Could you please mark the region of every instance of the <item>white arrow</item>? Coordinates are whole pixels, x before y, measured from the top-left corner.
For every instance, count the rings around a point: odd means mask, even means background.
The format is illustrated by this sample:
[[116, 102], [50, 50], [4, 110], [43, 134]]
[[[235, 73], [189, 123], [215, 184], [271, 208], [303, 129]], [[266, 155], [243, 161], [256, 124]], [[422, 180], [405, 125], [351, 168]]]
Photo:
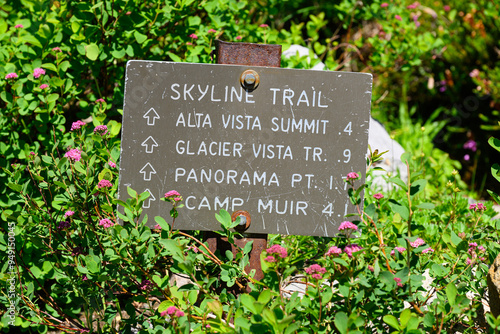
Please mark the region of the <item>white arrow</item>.
[[143, 118], [147, 118], [147, 125], [150, 126], [154, 126], [155, 122], [155, 119], [160, 119], [159, 115], [158, 114], [155, 110], [154, 108], [150, 108], [143, 116]]
[[149, 208], [150, 206], [151, 201], [155, 201], [156, 199], [153, 195], [151, 191], [148, 189], [144, 190], [147, 191], [150, 195], [145, 201], [143, 204], [143, 208]]
[[150, 136], [140, 145], [146, 147], [146, 153], [153, 153], [153, 149], [154, 147], [158, 147], [158, 145], [157, 143], [152, 136]]
[[151, 179], [151, 174], [156, 174], [156, 172], [149, 162], [140, 170], [141, 171], [139, 172], [144, 174], [144, 181], [150, 181]]

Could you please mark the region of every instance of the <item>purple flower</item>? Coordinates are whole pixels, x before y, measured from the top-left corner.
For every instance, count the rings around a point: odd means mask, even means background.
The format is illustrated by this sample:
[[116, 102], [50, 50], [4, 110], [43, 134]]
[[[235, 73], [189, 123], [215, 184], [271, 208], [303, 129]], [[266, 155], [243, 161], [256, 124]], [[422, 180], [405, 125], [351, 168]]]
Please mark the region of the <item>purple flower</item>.
[[335, 246], [331, 246], [327, 252], [326, 252], [325, 256], [337, 256], [341, 254], [342, 252], [342, 251], [339, 247]]
[[33, 74], [34, 78], [38, 79], [41, 76], [46, 74], [44, 73], [46, 73], [44, 69], [40, 68], [35, 68]]
[[58, 229], [65, 229], [70, 227], [71, 225], [69, 221], [61, 221], [59, 224]]
[[419, 238], [418, 237], [415, 241], [410, 243], [411, 247], [416, 248], [425, 244], [425, 241], [423, 239]]
[[43, 84], [38, 87], [42, 90], [47, 88], [50, 86], [47, 84]]
[[470, 155], [469, 154], [465, 154], [463, 158], [465, 161], [469, 161], [470, 159]]
[[70, 161], [74, 162], [75, 161], [80, 161], [81, 157], [81, 152], [80, 150], [75, 148], [76, 149], [72, 149], [65, 153], [65, 157], [67, 157]]
[[80, 120], [77, 121], [72, 123], [71, 129], [69, 130], [73, 131], [81, 128], [82, 125], [83, 127], [86, 123]]
[[18, 77], [17, 73], [13, 72], [9, 73], [5, 76], [5, 79], [14, 79], [18, 78]]
[[112, 183], [109, 180], [103, 179], [99, 181], [97, 186], [99, 190], [100, 189], [105, 188], [110, 188], [112, 187]]
[[94, 133], [103, 136], [108, 132], [107, 126], [105, 125], [99, 125], [94, 128]]
[[471, 139], [464, 143], [463, 148], [466, 149], [470, 150], [474, 152], [478, 151], [477, 150], [477, 142]]
[[110, 219], [106, 218], [101, 220], [100, 219], [99, 226], [103, 226], [104, 228], [108, 228], [113, 226], [114, 224]]

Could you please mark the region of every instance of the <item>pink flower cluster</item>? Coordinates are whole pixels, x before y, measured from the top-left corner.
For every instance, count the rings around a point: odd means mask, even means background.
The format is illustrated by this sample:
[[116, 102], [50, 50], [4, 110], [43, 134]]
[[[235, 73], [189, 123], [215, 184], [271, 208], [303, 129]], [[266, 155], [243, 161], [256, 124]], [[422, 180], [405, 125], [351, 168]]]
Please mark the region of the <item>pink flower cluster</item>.
[[97, 186], [99, 190], [100, 189], [105, 188], [110, 188], [112, 187], [112, 183], [109, 180], [103, 179], [99, 181]]
[[418, 7], [419, 5], [420, 7], [420, 3], [418, 2], [414, 2], [414, 3], [407, 6], [407, 9], [414, 9]]
[[484, 261], [487, 259], [483, 256], [486, 251], [485, 247], [481, 246], [478, 246], [476, 242], [469, 243], [468, 255], [469, 253], [470, 257], [471, 258], [468, 257], [466, 261], [466, 265], [474, 264], [480, 261]]
[[167, 315], [171, 316], [180, 317], [184, 316], [185, 314], [184, 312], [178, 309], [174, 306], [170, 306], [166, 311], [161, 312], [161, 316], [163, 317]]
[[311, 275], [311, 277], [318, 280], [322, 278], [322, 274], [326, 273], [326, 269], [317, 264], [314, 264], [305, 269], [305, 270], [307, 274]]
[[72, 131], [80, 129], [80, 128], [86, 124], [86, 123], [80, 120], [77, 121], [72, 123], [71, 129], [70, 130]]
[[380, 193], [377, 193], [372, 196], [377, 200], [381, 200], [380, 199], [384, 198], [384, 195]]
[[352, 229], [350, 230], [356, 230], [359, 228], [356, 225], [349, 221], [345, 221], [341, 223], [338, 229], [340, 231]]
[[418, 237], [415, 241], [410, 243], [411, 247], [416, 248], [421, 246], [425, 244], [425, 241], [423, 239], [419, 238]]
[[347, 181], [353, 180], [357, 180], [355, 179], [359, 178], [359, 174], [358, 174], [355, 172], [351, 172], [347, 174]]
[[44, 69], [40, 68], [35, 68], [33, 73], [33, 77], [37, 79], [41, 76], [46, 74], [44, 73], [46, 73]]
[[344, 252], [348, 255], [349, 258], [352, 258], [352, 254], [356, 252], [361, 251], [363, 248], [357, 244], [349, 244], [344, 248]]
[[190, 34], [189, 37], [193, 39], [198, 39], [198, 36], [197, 35], [193, 33], [194, 34]]
[[74, 211], [70, 210], [68, 210], [64, 215], [64, 217], [67, 217], [65, 218], [73, 216], [75, 213]]
[[98, 99], [94, 102], [97, 104], [104, 104], [105, 102], [105, 100], [101, 98]]
[[13, 73], [8, 73], [5, 77], [5, 79], [14, 79], [18, 78], [18, 77], [17, 73], [11, 72]]
[[109, 167], [112, 168], [116, 168], [116, 163], [114, 163], [114, 162], [110, 160], [108, 163]]
[[182, 200], [180, 193], [175, 190], [168, 191], [170, 192], [165, 193], [165, 198], [172, 200], [175, 202], [178, 202]]
[[[269, 254], [275, 254], [279, 256], [281, 258], [286, 258], [288, 254], [287, 253], [287, 249], [279, 245], [276, 244], [270, 247], [271, 248], [266, 249], [266, 252]], [[273, 255], [268, 255], [264, 260], [268, 262], [276, 262], [276, 257]]]
[[395, 280], [398, 287], [402, 287], [403, 285], [401, 282], [401, 278], [395, 277], [394, 278], [394, 282]]
[[76, 149], [72, 149], [65, 153], [65, 157], [67, 157], [70, 161], [74, 162], [75, 161], [80, 161], [81, 157], [81, 152], [80, 150], [75, 148]]
[[434, 249], [430, 247], [428, 248], [427, 248], [423, 250], [422, 249], [422, 254], [430, 253], [434, 252]]
[[337, 256], [341, 254], [342, 252], [342, 250], [340, 248], [336, 246], [331, 246], [325, 254], [325, 256]]
[[106, 125], [99, 125], [94, 128], [94, 133], [103, 136], [108, 132], [108, 129]]
[[47, 84], [43, 84], [38, 87], [42, 90], [47, 88], [50, 86]]
[[104, 228], [108, 228], [113, 226], [114, 224], [110, 219], [106, 218], [101, 220], [100, 219], [99, 226], [103, 226]]
[[478, 211], [482, 211], [486, 209], [485, 205], [481, 203], [474, 203], [469, 206], [470, 211], [471, 210]]
[[406, 248], [402, 247], [396, 247], [391, 251], [390, 255], [392, 256], [396, 255], [395, 254], [396, 249], [400, 254], [404, 253], [406, 250]]
[[13, 27], [16, 28], [20, 29], [24, 27], [22, 24], [18, 24]]

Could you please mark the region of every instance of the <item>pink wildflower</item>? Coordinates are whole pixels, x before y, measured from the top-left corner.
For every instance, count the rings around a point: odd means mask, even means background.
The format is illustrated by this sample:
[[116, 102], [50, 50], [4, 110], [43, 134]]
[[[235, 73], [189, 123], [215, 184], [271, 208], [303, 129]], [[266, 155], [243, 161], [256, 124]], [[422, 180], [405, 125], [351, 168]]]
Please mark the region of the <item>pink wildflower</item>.
[[109, 161], [108, 164], [110, 168], [116, 168], [116, 163], [112, 162], [114, 161]]
[[62, 52], [62, 51], [59, 47], [55, 47], [51, 49], [53, 50], [51, 51], [56, 52]]
[[423, 254], [434, 252], [434, 249], [430, 247], [428, 248], [427, 248], [423, 250], [422, 251]]
[[184, 312], [178, 309], [174, 306], [170, 306], [166, 311], [161, 312], [161, 314], [160, 314], [162, 317], [167, 315], [171, 316], [180, 317], [184, 316], [186, 314]]
[[470, 150], [474, 152], [477, 150], [477, 142], [471, 139], [464, 143], [463, 148], [466, 149]]
[[128, 11], [124, 14], [127, 15], [131, 15], [132, 12], [130, 11]]
[[83, 274], [82, 276], [82, 280], [86, 281], [88, 279], [86, 275], [87, 274]]
[[242, 36], [236, 36], [235, 40], [236, 39], [237, 40], [241, 40], [242, 38]]
[[68, 210], [64, 215], [66, 218], [69, 217], [73, 216], [75, 212], [71, 210]]
[[306, 273], [312, 276], [312, 278], [317, 279], [319, 280], [323, 277], [320, 275], [326, 273], [326, 268], [321, 267], [319, 264], [314, 264], [305, 269]]
[[216, 33], [217, 31], [214, 29], [209, 29], [207, 33], [210, 33], [208, 34], [212, 33]]
[[379, 6], [382, 8], [388, 7], [390, 5], [386, 2], [383, 3]]
[[265, 28], [267, 28], [270, 27], [266, 24], [262, 24], [258, 27]]
[[175, 197], [174, 200], [176, 202], [183, 200], [182, 199], [182, 197]]
[[50, 86], [47, 84], [43, 84], [38, 87], [42, 90], [47, 88]]
[[342, 252], [342, 251], [339, 247], [335, 246], [331, 246], [327, 252], [326, 252], [325, 256], [337, 256], [341, 254]]
[[277, 254], [282, 258], [286, 258], [288, 254], [287, 253], [287, 249], [279, 245], [276, 244], [270, 247], [271, 248], [266, 249], [266, 252], [269, 254]]
[[404, 253], [406, 250], [406, 248], [402, 247], [396, 247], [391, 251], [390, 255], [392, 256], [396, 255], [395, 254], [396, 249], [400, 254]]
[[22, 24], [18, 24], [13, 27], [19, 29], [20, 29], [24, 27]]
[[194, 45], [190, 42], [185, 43], [188, 45]]
[[407, 9], [414, 9], [418, 7], [419, 5], [420, 7], [420, 3], [419, 2], [415, 2], [412, 4], [407, 6]]
[[470, 77], [473, 78], [478, 77], [480, 73], [481, 72], [477, 69], [473, 69], [469, 74]]
[[99, 225], [105, 227], [103, 228], [108, 228], [113, 226], [114, 224], [110, 219], [106, 218], [101, 220], [100, 219]]
[[161, 318], [162, 317], [165, 317], [167, 314], [167, 310], [163, 311], [160, 313]]
[[198, 36], [197, 35], [193, 33], [194, 34], [189, 35], [190, 38], [194, 39], [198, 39]]
[[155, 230], [161, 230], [161, 226], [158, 224], [157, 224], [152, 228]]
[[482, 211], [486, 209], [485, 205], [481, 203], [474, 203], [469, 206], [470, 211], [471, 210], [478, 211]]
[[403, 285], [401, 282], [401, 278], [395, 277], [394, 276], [394, 281], [396, 281], [398, 287], [402, 287]]
[[356, 225], [349, 221], [345, 221], [341, 223], [338, 229], [340, 231], [352, 229], [352, 230], [356, 230], [359, 228]]
[[168, 311], [166, 311], [168, 315], [172, 315], [176, 312], [177, 308], [175, 306], [171, 306], [166, 310]]
[[348, 255], [349, 258], [352, 258], [352, 254], [356, 252], [361, 251], [363, 248], [357, 244], [349, 244], [344, 248], [344, 252]]
[[99, 125], [94, 128], [94, 133], [103, 136], [107, 134], [108, 130], [106, 125]]
[[104, 104], [105, 102], [105, 100], [101, 98], [98, 99], [94, 102], [97, 104]]
[[46, 74], [44, 73], [46, 73], [44, 69], [40, 68], [35, 68], [33, 73], [33, 77], [37, 79], [41, 76]]
[[175, 190], [172, 190], [170, 191], [165, 194], [165, 198], [172, 197], [177, 197], [181, 195]]
[[270, 255], [268, 256], [263, 260], [265, 261], [273, 263], [276, 262], [276, 258], [275, 260], [274, 256]]
[[384, 198], [384, 195], [380, 193], [377, 193], [372, 196], [377, 200], [381, 200], [380, 199]]
[[416, 248], [425, 244], [425, 241], [423, 239], [419, 238], [418, 237], [415, 241], [410, 243], [410, 245], [414, 248]]
[[179, 310], [177, 310], [175, 314], [176, 317], [181, 317], [185, 315], [185, 313], [183, 311]]
[[70, 161], [74, 162], [75, 161], [80, 161], [81, 157], [81, 152], [80, 150], [75, 148], [76, 149], [72, 149], [65, 153], [65, 157], [67, 157]]
[[11, 72], [12, 73], [8, 73], [5, 77], [5, 79], [17, 79], [18, 77], [17, 73]]
[[470, 159], [470, 155], [469, 154], [465, 154], [463, 158], [465, 161], [469, 161]]
[[368, 270], [370, 270], [373, 274], [374, 270], [374, 267], [370, 265], [368, 265]]
[[195, 246], [188, 246], [189, 247], [186, 249], [191, 250], [195, 253], [198, 253], [199, 251], [199, 249]]
[[80, 120], [77, 121], [72, 123], [71, 129], [69, 130], [73, 131], [81, 128], [82, 125], [83, 127], [86, 123]]
[[402, 21], [402, 19], [400, 15], [395, 15], [395, 19], [399, 21]]
[[109, 180], [103, 179], [99, 181], [97, 186], [99, 190], [100, 189], [105, 188], [110, 188], [112, 187], [112, 183]]
[[451, 10], [451, 7], [448, 5], [446, 5], [442, 8], [447, 12]]
[[359, 174], [358, 174], [355, 172], [351, 172], [347, 174], [347, 181], [354, 180], [358, 178], [359, 178]]

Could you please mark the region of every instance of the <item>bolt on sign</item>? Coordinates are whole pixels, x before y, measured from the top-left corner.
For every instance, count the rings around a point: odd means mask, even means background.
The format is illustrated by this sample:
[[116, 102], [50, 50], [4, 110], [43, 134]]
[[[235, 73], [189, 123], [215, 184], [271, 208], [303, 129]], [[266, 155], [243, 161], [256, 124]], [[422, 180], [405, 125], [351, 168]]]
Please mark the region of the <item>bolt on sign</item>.
[[302, 70], [248, 66], [179, 63], [152, 61], [129, 61], [127, 65], [123, 117], [119, 196], [124, 201], [127, 197], [127, 187], [150, 194], [142, 206], [149, 217], [160, 216], [168, 219], [171, 204], [160, 200], [169, 190], [177, 190], [183, 197], [184, 206], [180, 211], [174, 227], [184, 230], [217, 230], [221, 227], [213, 216], [223, 208], [230, 213], [240, 210], [247, 211], [252, 220], [247, 233], [325, 236], [333, 237], [347, 214], [358, 211], [349, 201], [345, 177], [350, 171], [365, 175], [372, 82], [371, 74], [360, 73]]

